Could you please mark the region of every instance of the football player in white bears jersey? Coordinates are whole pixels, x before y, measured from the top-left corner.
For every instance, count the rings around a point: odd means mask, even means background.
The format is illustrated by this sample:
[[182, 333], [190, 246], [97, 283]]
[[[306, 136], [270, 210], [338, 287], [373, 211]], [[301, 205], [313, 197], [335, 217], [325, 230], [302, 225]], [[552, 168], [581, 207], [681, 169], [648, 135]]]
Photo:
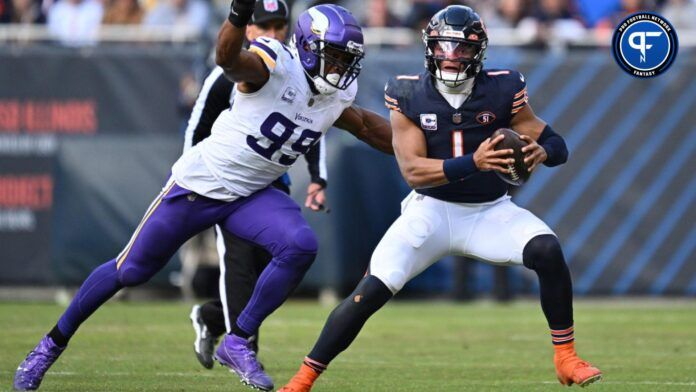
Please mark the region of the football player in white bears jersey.
[[246, 27], [254, 12], [255, 0], [233, 0], [230, 14], [219, 32], [216, 61], [227, 77], [236, 83], [237, 93], [231, 110], [223, 112], [214, 123], [211, 136], [192, 147], [173, 165], [171, 177], [145, 214], [130, 240], [118, 256], [96, 268], [82, 285], [72, 302], [53, 328], [28, 355], [15, 372], [14, 387], [19, 390], [33, 390], [38, 388], [46, 372], [64, 350], [81, 323], [123, 287], [139, 285], [146, 282], [165, 265], [178, 248], [190, 237], [216, 224], [233, 234], [266, 249], [274, 257], [260, 276], [248, 303], [216, 351], [216, 359], [236, 373], [244, 383], [262, 390], [272, 390], [273, 382], [260, 365], [248, 339], [256, 333], [264, 319], [282, 304], [300, 281], [315, 258], [318, 246], [315, 235], [303, 217], [299, 207], [287, 194], [269, 185], [285, 173], [292, 164], [315, 144], [332, 125], [345, 129], [379, 150], [392, 154], [391, 130], [387, 120], [376, 114], [353, 105], [357, 89], [356, 78], [359, 74], [364, 53], [362, 28], [347, 10], [335, 5], [320, 5], [309, 9], [300, 15], [290, 48], [275, 39], [259, 38], [251, 43], [248, 50], [242, 50]]
[[601, 371], [578, 357], [574, 345], [571, 277], [557, 237], [546, 224], [530, 212], [514, 204], [507, 193], [508, 185], [495, 172], [510, 174], [512, 149], [494, 149], [504, 136], [491, 137], [498, 128], [514, 128], [527, 144], [521, 151], [527, 154], [524, 159], [530, 171], [540, 164], [555, 166], [566, 162], [568, 152], [564, 141], [549, 125], [535, 115], [528, 103], [525, 78], [517, 71], [482, 69], [488, 42], [487, 32], [478, 14], [468, 7], [453, 4], [433, 16], [424, 32], [426, 68], [420, 74], [396, 76], [388, 81], [385, 92], [385, 104], [390, 110], [395, 154], [403, 176], [414, 190], [402, 203], [402, 213], [385, 234], [373, 253], [368, 273], [352, 293], [330, 315], [318, 340], [295, 376], [281, 391], [286, 392], [307, 392], [327, 365], [355, 339], [365, 322], [412, 278], [443, 257], [452, 254], [469, 256], [494, 264], [523, 265], [538, 274], [542, 308], [550, 328], [555, 351], [554, 359], [558, 380], [565, 385], [577, 384], [584, 386], [601, 378]]

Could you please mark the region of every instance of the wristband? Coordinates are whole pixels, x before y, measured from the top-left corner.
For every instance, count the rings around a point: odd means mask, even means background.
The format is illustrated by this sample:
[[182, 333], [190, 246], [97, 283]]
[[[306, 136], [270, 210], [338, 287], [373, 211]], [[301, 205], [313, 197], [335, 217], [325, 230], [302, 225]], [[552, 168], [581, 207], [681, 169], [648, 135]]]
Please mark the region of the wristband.
[[470, 175], [479, 171], [473, 159], [473, 154], [468, 154], [455, 158], [447, 159], [443, 161], [443, 169], [445, 176], [450, 183], [462, 180]]
[[311, 183], [314, 183], [320, 185], [322, 189], [326, 189], [328, 184], [326, 180], [320, 177], [316, 177], [312, 176], [311, 181]]
[[566, 163], [568, 156], [568, 151], [565, 142], [561, 136], [554, 132], [554, 130], [547, 124], [537, 141], [538, 144], [546, 151], [547, 157], [546, 161], [544, 161], [544, 165], [551, 167]]
[[254, 9], [254, 3], [248, 4], [238, 2], [233, 0], [228, 17], [229, 22], [237, 27], [242, 28], [246, 26], [250, 21], [252, 17]]

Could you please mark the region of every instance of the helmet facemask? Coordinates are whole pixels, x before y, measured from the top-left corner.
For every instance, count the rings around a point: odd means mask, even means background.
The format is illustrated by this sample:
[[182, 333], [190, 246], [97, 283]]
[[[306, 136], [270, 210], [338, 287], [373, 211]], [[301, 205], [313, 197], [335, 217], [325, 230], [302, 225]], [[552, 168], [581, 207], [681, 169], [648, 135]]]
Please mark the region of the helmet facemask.
[[318, 39], [306, 44], [309, 46], [309, 50], [317, 56], [319, 60], [314, 70], [307, 72], [319, 92], [327, 95], [335, 93], [338, 90], [345, 90], [358, 76], [362, 68], [361, 61], [364, 56], [363, 46], [350, 40], [346, 48], [323, 40]]
[[433, 76], [444, 84], [449, 87], [457, 87], [461, 85], [468, 79], [475, 77], [482, 68], [487, 42], [485, 41], [474, 41], [461, 38], [435, 35], [429, 36], [424, 33], [424, 41], [426, 48], [425, 59], [426, 57], [426, 67]]

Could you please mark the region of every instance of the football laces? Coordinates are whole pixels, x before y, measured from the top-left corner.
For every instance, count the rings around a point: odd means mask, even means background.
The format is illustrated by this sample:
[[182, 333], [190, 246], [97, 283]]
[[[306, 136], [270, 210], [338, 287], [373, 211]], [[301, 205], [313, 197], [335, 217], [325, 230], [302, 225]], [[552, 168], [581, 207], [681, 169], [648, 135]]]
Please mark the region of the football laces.
[[519, 181], [519, 177], [520, 178], [514, 165], [508, 164], [507, 167], [510, 172], [510, 175], [513, 181]]

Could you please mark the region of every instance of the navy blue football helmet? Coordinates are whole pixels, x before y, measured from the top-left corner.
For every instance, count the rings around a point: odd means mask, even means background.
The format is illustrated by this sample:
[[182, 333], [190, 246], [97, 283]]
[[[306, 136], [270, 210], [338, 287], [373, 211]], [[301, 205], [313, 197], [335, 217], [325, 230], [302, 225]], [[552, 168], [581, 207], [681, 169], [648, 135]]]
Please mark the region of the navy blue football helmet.
[[423, 39], [425, 46], [425, 67], [434, 77], [449, 86], [454, 87], [461, 85], [467, 79], [475, 77], [483, 67], [483, 62], [488, 44], [488, 37], [486, 29], [479, 15], [469, 7], [458, 5], [451, 5], [434, 14], [423, 33]]

